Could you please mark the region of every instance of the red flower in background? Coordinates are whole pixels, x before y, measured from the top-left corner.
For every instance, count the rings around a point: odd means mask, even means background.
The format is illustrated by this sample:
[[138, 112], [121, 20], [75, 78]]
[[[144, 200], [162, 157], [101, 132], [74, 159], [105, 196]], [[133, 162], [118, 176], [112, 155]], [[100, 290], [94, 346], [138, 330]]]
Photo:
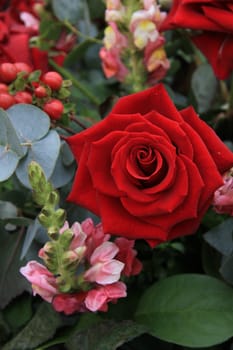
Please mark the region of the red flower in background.
[[203, 32], [193, 36], [193, 41], [208, 59], [216, 75], [220, 79], [224, 79], [229, 76], [233, 69], [233, 4], [232, 0], [174, 0], [173, 5], [170, 12], [162, 25], [162, 30], [178, 28], [185, 28], [202, 31]]
[[[39, 35], [39, 30], [40, 20], [36, 8], [39, 5], [44, 6], [44, 0], [13, 0], [8, 7], [6, 4], [7, 2], [0, 7], [0, 63], [8, 62], [12, 63], [17, 62], [24, 62], [31, 66], [33, 70], [38, 69], [42, 70], [44, 72], [48, 71], [49, 67], [48, 59], [49, 55], [48, 51], [43, 51], [36, 47], [30, 47], [30, 40], [31, 38]], [[62, 65], [64, 61], [67, 51], [73, 47], [75, 41], [73, 36], [67, 36], [69, 40], [66, 40], [66, 33], [62, 33], [62, 35], [58, 42], [53, 49], [54, 53], [53, 58], [57, 64]]]

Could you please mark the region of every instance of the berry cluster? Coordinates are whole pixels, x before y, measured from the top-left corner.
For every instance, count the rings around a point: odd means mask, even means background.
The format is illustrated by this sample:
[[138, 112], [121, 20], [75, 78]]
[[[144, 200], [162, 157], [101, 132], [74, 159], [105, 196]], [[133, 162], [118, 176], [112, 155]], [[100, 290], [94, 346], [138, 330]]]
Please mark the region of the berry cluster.
[[33, 71], [29, 65], [21, 62], [15, 63], [4, 63], [0, 64], [0, 108], [7, 109], [13, 105], [20, 103], [33, 104], [40, 108], [49, 115], [50, 118], [54, 120], [60, 120], [65, 112], [65, 105], [67, 98], [70, 94], [68, 89], [70, 82], [63, 79], [61, 75], [53, 70], [43, 74], [39, 71]]

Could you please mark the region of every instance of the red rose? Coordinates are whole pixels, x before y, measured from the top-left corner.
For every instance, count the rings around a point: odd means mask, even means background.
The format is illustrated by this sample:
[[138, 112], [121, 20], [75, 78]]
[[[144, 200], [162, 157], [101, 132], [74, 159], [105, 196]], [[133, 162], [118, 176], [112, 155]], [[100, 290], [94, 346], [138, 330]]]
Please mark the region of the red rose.
[[43, 6], [44, 2], [43, 0], [12, 0], [10, 3], [2, 7], [4, 9], [0, 11], [0, 63], [7, 62], [13, 63], [16, 62], [23, 62], [31, 66], [34, 70], [39, 69], [46, 73], [49, 69], [49, 59], [50, 53], [55, 62], [59, 65], [63, 65], [67, 52], [69, 52], [75, 43], [76, 39], [75, 35], [62, 32], [60, 37], [51, 49], [51, 52], [40, 50], [39, 48], [30, 46], [30, 41], [31, 37], [38, 36], [39, 34], [40, 19], [35, 10], [36, 5], [40, 5]]
[[110, 113], [104, 120], [84, 131], [67, 139], [78, 164], [78, 168], [72, 190], [68, 197], [69, 201], [82, 205], [101, 217], [104, 231], [113, 234], [133, 239], [145, 239], [152, 245], [177, 237], [194, 233], [198, 227], [204, 214], [211, 203], [214, 192], [222, 183], [221, 175], [233, 165], [233, 155], [217, 136], [212, 129], [199, 119], [194, 110], [190, 107], [181, 111], [177, 110], [162, 85], [159, 84], [153, 88], [121, 98]]
[[173, 0], [173, 5], [170, 12], [162, 25], [162, 30], [178, 28], [187, 28], [195, 30], [202, 30], [202, 33], [194, 36], [193, 41], [208, 59], [216, 75], [220, 79], [224, 79], [228, 77], [233, 69], [233, 4], [232, 0]]

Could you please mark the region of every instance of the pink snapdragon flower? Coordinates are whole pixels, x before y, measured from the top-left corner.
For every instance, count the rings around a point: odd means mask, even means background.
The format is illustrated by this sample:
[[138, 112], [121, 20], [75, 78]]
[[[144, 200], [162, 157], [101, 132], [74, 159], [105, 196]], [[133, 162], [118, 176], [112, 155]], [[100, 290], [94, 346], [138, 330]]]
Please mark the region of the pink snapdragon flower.
[[125, 36], [119, 31], [117, 26], [116, 23], [112, 22], [110, 22], [108, 26], [105, 29], [104, 34], [104, 43], [106, 50], [115, 49], [117, 53], [118, 52], [120, 53], [122, 49], [126, 48], [128, 40], [127, 40], [126, 36]]
[[165, 76], [167, 72], [170, 67], [170, 62], [167, 58], [166, 51], [165, 53], [164, 47], [165, 39], [163, 36], [159, 35], [159, 36], [155, 42], [149, 42], [144, 51], [144, 63], [147, 70], [150, 73], [148, 79], [151, 83], [153, 82], [154, 84], [160, 80]]
[[84, 276], [85, 280], [91, 282], [95, 282], [101, 285], [111, 284], [118, 281], [120, 278], [121, 272], [124, 267], [124, 263], [121, 262], [115, 259], [113, 259], [116, 255], [118, 253], [119, 249], [115, 243], [109, 242], [105, 242], [98, 246], [94, 251], [90, 258], [91, 267], [85, 272]]
[[[46, 266], [42, 265], [35, 261], [30, 261], [26, 266], [21, 268], [20, 271], [28, 280], [32, 285], [33, 295], [38, 294], [45, 300], [51, 303], [55, 310], [59, 312], [64, 312], [67, 316], [76, 312], [97, 311], [107, 311], [109, 302], [115, 303], [120, 297], [126, 297], [126, 285], [119, 280], [123, 275], [128, 276], [138, 274], [141, 270], [142, 265], [136, 257], [137, 252], [133, 249], [134, 242], [121, 237], [112, 242], [108, 240], [112, 237], [108, 234], [104, 234], [102, 224], [95, 225], [92, 219], [88, 218], [81, 223], [75, 222], [71, 228], [67, 221], [60, 230], [58, 236], [55, 241], [49, 240], [39, 252], [39, 256], [44, 262]], [[59, 260], [57, 257], [59, 252]]]
[[233, 217], [233, 178], [232, 176], [227, 174], [223, 178], [224, 182], [222, 186], [216, 191], [215, 192], [213, 202], [213, 207], [216, 212], [220, 214], [228, 214]]
[[119, 251], [116, 256], [116, 259], [124, 263], [124, 269], [122, 270], [122, 274], [128, 277], [134, 275], [136, 275], [140, 273], [142, 269], [142, 263], [136, 258], [137, 252], [134, 248], [133, 250], [134, 244], [135, 243], [133, 240], [129, 240], [125, 238], [121, 237], [115, 239], [114, 243], [116, 244], [119, 249]]
[[98, 310], [101, 311], [105, 311], [105, 313], [108, 309], [108, 302], [115, 302], [120, 298], [125, 297], [127, 296], [126, 289], [126, 285], [122, 282], [117, 282], [109, 285], [101, 286], [100, 286], [88, 292], [87, 296], [85, 299], [85, 304], [87, 308], [89, 310], [94, 312]]
[[87, 292], [77, 292], [79, 293], [74, 293], [70, 294], [66, 293], [67, 294], [58, 294], [53, 298], [52, 305], [57, 312], [64, 312], [64, 314], [69, 315], [70, 315], [76, 312], [85, 312], [89, 310], [86, 307], [84, 302], [87, 295]]
[[99, 55], [102, 61], [102, 66], [104, 73], [107, 78], [111, 78], [114, 77], [120, 81], [123, 82], [128, 73], [128, 70], [121, 60], [118, 53], [114, 50], [108, 50], [104, 47], [102, 47], [99, 53]]
[[53, 297], [58, 293], [58, 287], [56, 283], [56, 279], [52, 273], [44, 266], [36, 261], [29, 261], [26, 266], [22, 267], [20, 270], [21, 274], [32, 284], [33, 295], [37, 295], [36, 294], [40, 295], [42, 299], [46, 300], [48, 302], [52, 302]]
[[141, 50], [141, 49], [145, 48], [148, 43], [156, 41], [159, 36], [159, 28], [166, 16], [165, 12], [161, 12], [159, 7], [155, 1], [150, 1], [146, 0], [148, 1], [144, 1], [144, 9], [139, 10], [134, 12], [132, 15], [130, 23], [130, 31], [133, 33], [135, 46]]

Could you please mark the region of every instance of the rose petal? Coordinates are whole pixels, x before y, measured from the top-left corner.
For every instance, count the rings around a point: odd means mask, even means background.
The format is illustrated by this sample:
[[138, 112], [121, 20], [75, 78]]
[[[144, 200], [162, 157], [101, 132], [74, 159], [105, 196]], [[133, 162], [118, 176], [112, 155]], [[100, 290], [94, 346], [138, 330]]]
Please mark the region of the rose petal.
[[225, 33], [219, 33], [217, 32], [213, 34], [212, 32], [207, 32], [196, 36], [191, 39], [195, 44], [203, 53], [207, 58], [212, 66], [214, 71], [216, 75], [219, 79], [226, 79], [229, 75], [233, 69], [232, 54], [233, 56], [233, 40], [232, 36], [229, 36]]
[[[196, 150], [195, 149], [196, 156], [198, 155], [203, 156], [204, 148], [207, 148], [212, 159], [210, 163], [215, 163], [220, 173], [222, 174], [232, 167], [233, 163], [233, 154], [221, 140], [217, 136], [213, 129], [211, 129], [202, 119], [198, 118], [193, 108], [189, 107], [181, 111], [180, 112], [185, 121], [187, 122], [186, 125], [181, 125], [193, 141], [192, 143]], [[191, 129], [193, 129], [196, 131], [195, 136]], [[202, 145], [200, 151], [200, 139]], [[205, 168], [204, 173], [208, 170]], [[188, 130], [186, 129], [189, 124]], [[195, 137], [195, 139], [192, 138]]]
[[[180, 158], [184, 162], [188, 175], [188, 180], [189, 184], [188, 189], [189, 190], [188, 194], [173, 211], [168, 214], [164, 213], [163, 215], [147, 217], [143, 217], [142, 220], [153, 225], [158, 225], [162, 229], [167, 232], [167, 236], [168, 235], [173, 226], [189, 218], [197, 218], [198, 214], [200, 198], [204, 188], [205, 188], [205, 184], [201, 177], [198, 169], [194, 163], [190, 159], [185, 156], [181, 155]], [[161, 200], [163, 198], [161, 195]], [[188, 228], [187, 235], [189, 231]]]
[[155, 225], [153, 226], [143, 221], [137, 217], [133, 216], [124, 209], [121, 203], [118, 199], [111, 197], [105, 196], [98, 192], [98, 200], [100, 208], [100, 215], [102, 219], [104, 231], [110, 233], [114, 235], [122, 236], [130, 239], [134, 239], [139, 237], [143, 237], [143, 239], [150, 239], [152, 240], [156, 237], [157, 242], [165, 241], [167, 237], [167, 233], [160, 227]]
[[130, 213], [135, 216], [141, 217], [144, 216], [151, 216], [152, 214], [156, 221], [158, 215], [171, 213], [183, 202], [189, 191], [188, 177], [186, 168], [183, 161], [179, 158], [177, 158], [176, 163], [175, 178], [173, 184], [162, 192], [160, 192], [153, 196], [153, 200], [149, 203], [143, 206], [141, 202], [137, 202], [129, 197], [122, 197], [121, 202], [125, 209]]
[[[178, 121], [183, 121], [179, 114], [175, 106], [172, 101], [168, 96], [167, 92], [162, 84], [158, 84], [151, 88], [126, 96], [120, 98], [113, 108], [111, 113], [124, 114], [127, 110], [127, 113], [140, 113], [144, 115], [152, 111], [156, 111], [161, 114], [168, 117], [170, 119]], [[136, 120], [132, 121], [136, 123]]]
[[233, 30], [233, 12], [229, 11], [229, 9], [221, 9], [219, 5], [219, 7], [207, 6], [202, 6], [203, 11], [205, 16], [212, 21], [215, 27], [215, 31], [216, 31], [218, 26], [220, 27], [221, 26], [223, 31], [227, 31], [232, 32]]
[[[114, 178], [119, 191], [126, 193], [128, 197], [140, 202], [150, 202], [154, 199], [151, 196], [152, 192], [155, 193], [161, 191], [165, 187], [169, 186], [172, 181], [174, 177], [174, 166], [176, 157], [176, 153], [175, 149], [172, 145], [162, 138], [151, 135], [148, 133], [142, 133], [138, 135], [137, 133], [133, 133], [122, 139], [115, 147], [112, 152], [114, 158], [112, 162], [112, 170], [111, 170], [113, 178]], [[145, 180], [150, 180], [150, 177], [142, 176], [140, 179], [140, 174], [138, 174], [137, 178], [132, 178], [129, 173], [126, 172], [127, 166], [127, 160], [130, 155], [130, 151], [133, 145], [141, 142], [143, 142], [146, 144], [150, 143], [162, 154], [164, 163], [169, 164], [168, 171], [164, 176], [163, 180], [150, 186], [150, 190], [148, 194], [145, 189], [148, 187], [146, 185], [140, 184], [139, 180]], [[123, 145], [118, 149], [118, 144]]]

